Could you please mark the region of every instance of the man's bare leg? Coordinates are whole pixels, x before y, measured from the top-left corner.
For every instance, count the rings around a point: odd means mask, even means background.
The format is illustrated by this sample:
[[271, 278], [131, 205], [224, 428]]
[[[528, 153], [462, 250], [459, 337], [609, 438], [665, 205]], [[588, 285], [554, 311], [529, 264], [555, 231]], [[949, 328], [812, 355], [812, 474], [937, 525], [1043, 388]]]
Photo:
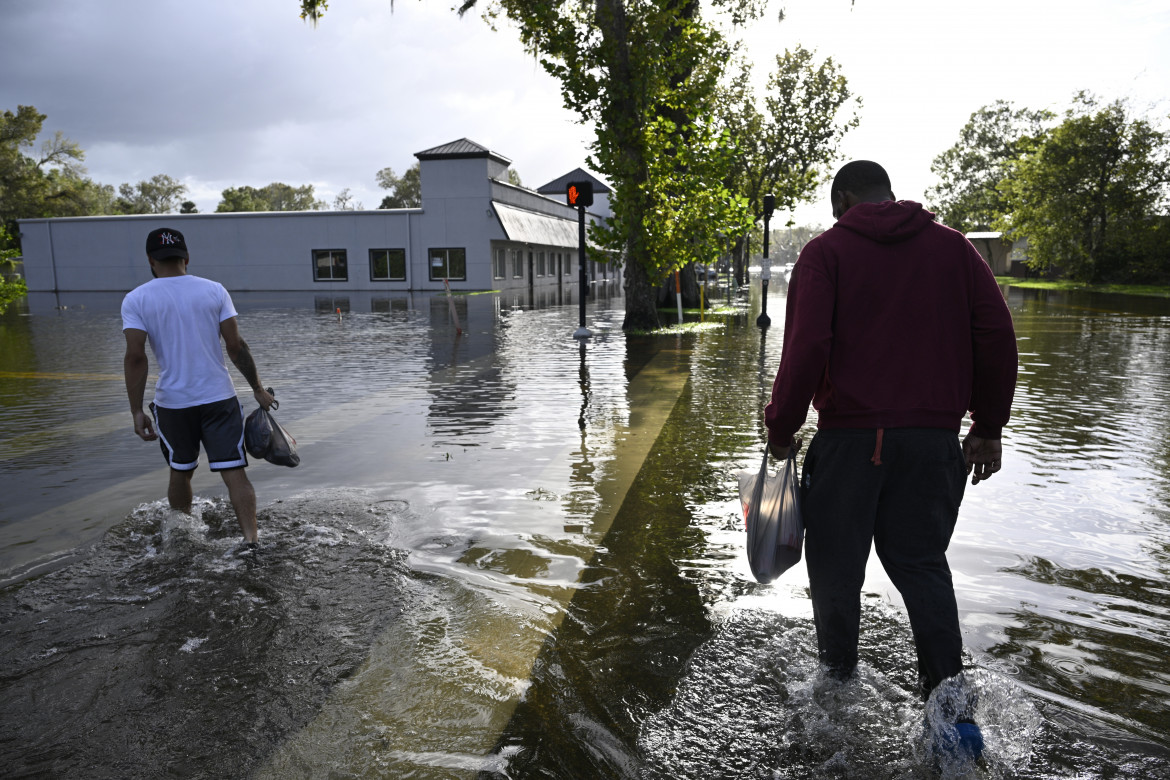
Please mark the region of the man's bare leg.
[[168, 490], [168, 501], [171, 508], [190, 514], [193, 499], [192, 482], [193, 470], [183, 471], [171, 469]]
[[219, 471], [228, 490], [230, 499], [246, 542], [258, 542], [258, 531], [256, 521], [256, 499], [254, 489], [243, 467]]

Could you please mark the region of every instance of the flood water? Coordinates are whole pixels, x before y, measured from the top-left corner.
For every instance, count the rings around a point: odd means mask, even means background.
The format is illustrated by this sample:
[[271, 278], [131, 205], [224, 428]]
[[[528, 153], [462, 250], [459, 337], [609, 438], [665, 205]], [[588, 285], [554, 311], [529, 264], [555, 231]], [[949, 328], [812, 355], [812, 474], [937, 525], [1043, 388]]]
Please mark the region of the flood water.
[[[444, 298], [237, 294], [241, 328], [303, 456], [296, 470], [254, 462], [264, 566], [255, 568], [235, 555], [239, 532], [219, 478], [199, 468], [193, 517], [165, 508], [166, 469], [157, 448], [133, 436], [121, 375], [120, 295], [39, 295], [0, 316], [0, 764], [4, 777], [507, 778], [1149, 778], [1170, 777], [1170, 408], [1170, 300], [1005, 290], [1019, 336], [1021, 374], [1001, 474], [967, 491], [950, 554], [970, 669], [925, 708], [914, 696], [914, 652], [899, 597], [873, 558], [865, 587], [860, 674], [843, 685], [820, 676], [802, 565], [765, 587], [753, 582], [746, 561], [736, 473], [759, 464], [762, 409], [779, 358], [785, 290], [779, 283], [768, 300], [773, 328], [756, 328], [758, 293], [713, 328], [683, 335], [636, 337], [621, 333], [622, 299], [601, 293], [588, 306], [591, 341], [578, 345], [576, 302], [485, 294], [457, 298], [463, 333], [457, 336]], [[931, 748], [939, 697], [974, 692], [987, 744], [984, 764], [973, 769], [940, 764]]]

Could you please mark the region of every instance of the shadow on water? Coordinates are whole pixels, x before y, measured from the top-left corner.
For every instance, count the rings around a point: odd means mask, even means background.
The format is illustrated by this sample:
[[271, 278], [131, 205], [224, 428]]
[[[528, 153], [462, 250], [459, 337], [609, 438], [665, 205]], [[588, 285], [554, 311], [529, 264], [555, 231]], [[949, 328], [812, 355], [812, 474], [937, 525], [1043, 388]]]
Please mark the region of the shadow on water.
[[548, 638], [533, 669], [530, 689], [506, 729], [498, 751], [511, 757], [506, 777], [633, 777], [639, 762], [636, 747], [639, 722], [670, 701], [680, 668], [695, 648], [709, 635], [711, 628], [697, 585], [681, 575], [674, 561], [697, 554], [702, 545], [702, 533], [691, 526], [682, 495], [667, 489], [658, 469], [680, 468], [668, 443], [659, 438], [652, 461], [639, 474], [593, 561], [581, 576], [581, 585], [559, 630]]
[[289, 732], [298, 729], [316, 713], [330, 690], [364, 660], [374, 637], [400, 613], [406, 556], [386, 543], [405, 508], [398, 502], [368, 500], [351, 490], [288, 498], [259, 513], [266, 540], [260, 567], [238, 554], [238, 532], [231, 507], [222, 500], [199, 500], [192, 518], [165, 508], [165, 503], [141, 506], [79, 563], [2, 594], [0, 620], [6, 652], [0, 664], [5, 703], [0, 713], [0, 760], [6, 777], [79, 777], [242, 776]]

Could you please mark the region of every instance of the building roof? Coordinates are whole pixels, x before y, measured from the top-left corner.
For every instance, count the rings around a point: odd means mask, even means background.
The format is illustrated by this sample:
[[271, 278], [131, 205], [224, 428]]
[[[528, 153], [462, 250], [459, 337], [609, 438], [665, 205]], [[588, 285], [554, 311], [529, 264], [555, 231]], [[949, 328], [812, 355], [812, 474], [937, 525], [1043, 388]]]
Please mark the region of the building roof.
[[577, 221], [529, 211], [493, 201], [493, 206], [508, 240], [543, 245], [568, 247], [575, 246], [578, 241], [578, 228]]
[[964, 235], [970, 240], [977, 239], [994, 239], [1003, 237], [1003, 232], [970, 232]]
[[587, 180], [593, 183], [593, 189], [595, 193], [610, 194], [611, 190], [606, 184], [596, 177], [579, 167], [540, 187], [536, 191], [544, 195], [557, 194], [563, 195], [569, 182]]
[[415, 153], [416, 159], [424, 160], [486, 158], [495, 160], [505, 165], [511, 165], [511, 160], [481, 145], [466, 138], [462, 138], [448, 143]]

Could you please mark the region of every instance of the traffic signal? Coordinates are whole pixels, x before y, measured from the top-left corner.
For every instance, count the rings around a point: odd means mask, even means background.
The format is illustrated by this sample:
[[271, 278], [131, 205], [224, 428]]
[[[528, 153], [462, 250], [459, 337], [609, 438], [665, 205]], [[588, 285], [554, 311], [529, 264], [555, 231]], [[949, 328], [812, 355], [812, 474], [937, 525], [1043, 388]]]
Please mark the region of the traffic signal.
[[763, 210], [766, 217], [770, 217], [774, 211], [775, 205], [775, 196], [772, 194], [766, 194], [764, 198]]
[[566, 193], [568, 205], [580, 208], [591, 206], [593, 203], [593, 193], [592, 182], [588, 181], [568, 182]]

